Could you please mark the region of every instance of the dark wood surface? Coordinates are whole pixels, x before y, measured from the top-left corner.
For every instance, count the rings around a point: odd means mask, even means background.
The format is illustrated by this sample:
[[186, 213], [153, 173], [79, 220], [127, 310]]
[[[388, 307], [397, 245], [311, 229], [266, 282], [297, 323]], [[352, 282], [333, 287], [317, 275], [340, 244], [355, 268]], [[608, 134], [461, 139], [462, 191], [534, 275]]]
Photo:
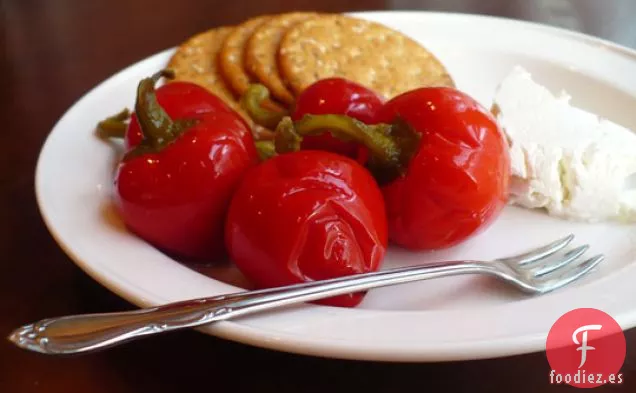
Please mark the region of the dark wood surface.
[[[45, 228], [37, 210], [33, 187], [34, 168], [41, 144], [55, 122], [74, 101], [100, 81], [124, 67], [158, 51], [174, 45], [190, 35], [216, 25], [235, 23], [256, 14], [294, 10], [342, 11], [380, 9], [423, 9], [490, 14], [543, 22], [591, 33], [630, 46], [636, 46], [636, 30], [632, 25], [636, 4], [633, 0], [615, 1], [583, 0], [501, 1], [485, 0], [365, 0], [279, 1], [209, 0], [0, 0], [0, 117], [2, 121], [0, 183], [0, 332], [3, 337], [21, 324], [56, 315], [123, 310], [132, 307], [83, 274], [58, 247]], [[112, 392], [277, 391], [281, 392], [362, 391], [526, 392], [530, 393], [574, 390], [548, 384], [549, 368], [544, 353], [487, 361], [434, 364], [390, 364], [331, 360], [286, 354], [246, 346], [188, 331], [141, 341], [101, 353], [79, 357], [53, 358], [20, 351], [4, 340], [0, 344], [0, 392]], [[636, 331], [627, 332], [628, 349], [624, 385], [597, 389], [601, 391], [636, 391]]]

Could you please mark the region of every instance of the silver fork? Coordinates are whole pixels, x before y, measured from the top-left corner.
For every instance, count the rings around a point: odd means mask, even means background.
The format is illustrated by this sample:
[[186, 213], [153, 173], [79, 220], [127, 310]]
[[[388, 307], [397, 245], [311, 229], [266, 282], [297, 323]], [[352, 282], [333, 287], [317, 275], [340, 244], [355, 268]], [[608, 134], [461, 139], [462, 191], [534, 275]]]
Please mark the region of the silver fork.
[[114, 346], [142, 337], [180, 329], [197, 327], [218, 321], [225, 320], [297, 303], [306, 302], [392, 285], [449, 276], [468, 274], [484, 274], [493, 276], [528, 294], [540, 295], [562, 288], [578, 280], [592, 270], [604, 259], [603, 254], [582, 260], [581, 256], [589, 249], [588, 245], [576, 247], [553, 261], [545, 260], [562, 250], [575, 238], [572, 234], [562, 239], [520, 255], [486, 262], [465, 260], [431, 263], [421, 266], [394, 269], [269, 289], [250, 291], [173, 303], [157, 307], [124, 312], [78, 315], [47, 319], [21, 327], [13, 332], [8, 339], [19, 347], [44, 354], [71, 354], [89, 352]]

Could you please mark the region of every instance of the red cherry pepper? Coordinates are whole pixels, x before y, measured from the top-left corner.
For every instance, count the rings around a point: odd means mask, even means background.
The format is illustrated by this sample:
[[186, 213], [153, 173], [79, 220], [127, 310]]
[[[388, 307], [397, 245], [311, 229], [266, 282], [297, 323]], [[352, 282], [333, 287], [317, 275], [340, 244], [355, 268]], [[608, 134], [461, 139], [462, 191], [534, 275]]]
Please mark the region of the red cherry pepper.
[[[383, 101], [375, 92], [357, 83], [341, 78], [334, 78], [321, 79], [308, 87], [297, 97], [291, 117], [294, 120], [300, 120], [305, 114], [341, 114], [355, 118], [366, 124], [375, 124], [378, 110], [382, 107]], [[353, 141], [344, 141], [334, 137], [329, 132], [318, 135], [305, 136], [301, 145], [302, 150], [320, 150], [329, 151], [353, 158], [357, 158], [363, 156], [366, 149]], [[287, 114], [267, 111], [260, 104], [269, 98], [269, 93], [263, 85], [254, 85], [245, 93], [244, 100], [249, 112], [257, 121], [271, 129], [275, 129], [280, 120]]]
[[[366, 124], [375, 124], [378, 110], [382, 107], [383, 101], [375, 92], [361, 85], [342, 78], [328, 78], [316, 82], [305, 89], [297, 98], [294, 110], [291, 116], [292, 120], [300, 120], [305, 114], [341, 114], [355, 118]], [[354, 142], [344, 142], [328, 133], [304, 138], [301, 146], [302, 150], [312, 149], [329, 151], [355, 158], [360, 155], [360, 145]]]
[[412, 249], [438, 249], [452, 246], [464, 241], [482, 231], [492, 223], [507, 203], [509, 185], [510, 161], [507, 141], [496, 120], [489, 111], [468, 95], [452, 88], [426, 88], [415, 90], [394, 98], [383, 107], [378, 117], [383, 122], [392, 122], [399, 117], [422, 134], [422, 141], [418, 150], [413, 156], [405, 174], [383, 188], [387, 203], [391, 238], [396, 243]]
[[[161, 72], [139, 83], [135, 111], [143, 136], [142, 140], [124, 156], [116, 171], [115, 184], [115, 200], [124, 222], [131, 231], [163, 251], [188, 259], [210, 261], [225, 256], [223, 237], [225, 215], [232, 195], [245, 171], [258, 163], [258, 156], [250, 130], [239, 116], [225, 110], [223, 106], [213, 107], [209, 96], [205, 104], [183, 101], [183, 107], [179, 107], [173, 101], [172, 111], [181, 115], [174, 121], [157, 102], [154, 85], [161, 76], [171, 76], [170, 72]], [[206, 104], [211, 111], [204, 113], [199, 112]]]
[[503, 133], [493, 116], [471, 97], [453, 88], [437, 88], [427, 87], [404, 93], [386, 103], [379, 112], [377, 125], [369, 126], [349, 117], [336, 115], [305, 116], [302, 120], [294, 122], [287, 118], [281, 122], [276, 135], [277, 150], [282, 151], [296, 149], [303, 135], [313, 135], [327, 129], [347, 139], [353, 139], [367, 146], [371, 154], [369, 166], [381, 184], [387, 208], [390, 240], [396, 244], [412, 250], [428, 250], [450, 247], [466, 240], [490, 225], [499, 214], [507, 202], [509, 182], [509, 157], [508, 146]]
[[[277, 155], [249, 170], [233, 197], [227, 217], [226, 236], [227, 248], [231, 258], [247, 278], [260, 287], [273, 287], [374, 271], [378, 269], [386, 252], [388, 237], [384, 203], [380, 189], [369, 172], [358, 163], [344, 156], [322, 151], [298, 151], [292, 153]], [[356, 306], [363, 298], [363, 293], [333, 297], [316, 303], [346, 307]]]

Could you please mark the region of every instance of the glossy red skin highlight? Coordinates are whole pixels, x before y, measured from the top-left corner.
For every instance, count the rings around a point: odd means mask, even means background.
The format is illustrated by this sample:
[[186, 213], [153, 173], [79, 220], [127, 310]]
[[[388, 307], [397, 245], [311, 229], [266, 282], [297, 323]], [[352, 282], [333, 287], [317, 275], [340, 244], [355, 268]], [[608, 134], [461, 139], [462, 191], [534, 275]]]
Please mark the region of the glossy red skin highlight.
[[200, 123], [189, 129], [175, 141], [158, 153], [145, 154], [123, 162], [118, 166], [115, 182], [115, 202], [128, 229], [164, 252], [195, 261], [213, 261], [226, 257], [223, 240], [225, 216], [233, 193], [246, 170], [259, 162], [251, 132], [237, 116], [219, 112], [203, 114]]
[[[173, 81], [159, 87], [155, 91], [158, 103], [173, 120], [190, 117], [193, 115], [201, 115], [207, 113], [213, 113], [224, 112], [239, 117], [238, 113], [231, 108], [221, 99], [204, 88], [194, 83], [179, 81]], [[127, 151], [136, 146], [142, 141], [142, 132], [136, 116], [133, 112], [124, 137], [124, 146]], [[247, 122], [244, 126], [248, 127]]]
[[496, 219], [507, 202], [509, 185], [510, 165], [508, 146], [503, 133], [492, 114], [472, 98], [458, 90], [445, 88], [421, 88], [400, 95], [387, 102], [378, 115], [381, 122], [390, 122], [398, 116], [405, 120], [422, 135], [419, 149], [413, 157], [405, 174], [383, 187], [389, 225], [389, 232], [391, 241], [407, 249], [416, 250], [442, 249], [459, 244], [484, 230]]
[[[385, 255], [388, 241], [386, 215], [381, 191], [368, 171], [351, 159], [329, 152], [308, 150], [276, 156], [248, 171], [232, 200], [228, 214], [226, 233], [227, 248], [231, 258], [247, 278], [260, 288], [273, 287], [374, 271], [378, 269]], [[362, 301], [364, 293], [333, 297], [315, 303], [343, 307], [354, 307]]]
[[[378, 110], [382, 107], [383, 101], [375, 92], [361, 85], [342, 78], [327, 78], [316, 82], [304, 90], [297, 99], [294, 110], [291, 116], [293, 120], [299, 120], [306, 114], [341, 114], [355, 118], [367, 124], [375, 124]], [[321, 150], [333, 152], [353, 158], [357, 158], [360, 153], [360, 146], [355, 143], [341, 141], [328, 133], [317, 136], [305, 136], [300, 148], [304, 150]]]

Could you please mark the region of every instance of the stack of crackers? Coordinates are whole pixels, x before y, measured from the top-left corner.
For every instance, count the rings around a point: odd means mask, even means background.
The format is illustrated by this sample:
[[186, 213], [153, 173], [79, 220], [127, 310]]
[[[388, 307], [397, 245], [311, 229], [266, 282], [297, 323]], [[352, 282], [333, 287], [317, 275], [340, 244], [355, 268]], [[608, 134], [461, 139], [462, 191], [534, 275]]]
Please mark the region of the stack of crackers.
[[327, 14], [311, 12], [295, 12], [255, 17], [235, 26], [217, 27], [194, 36], [181, 44], [167, 66], [175, 71], [176, 80], [188, 81], [199, 84], [221, 98], [240, 113], [259, 134], [258, 129], [240, 105], [240, 97], [252, 83], [261, 83], [269, 89], [272, 99], [265, 104], [270, 108], [284, 111], [292, 109], [295, 99], [306, 87], [319, 80], [330, 77], [342, 77], [364, 85], [387, 99], [409, 90], [425, 86], [445, 86], [454, 87], [454, 82], [441, 62], [423, 46], [401, 33], [378, 23], [360, 19], [341, 14]]

